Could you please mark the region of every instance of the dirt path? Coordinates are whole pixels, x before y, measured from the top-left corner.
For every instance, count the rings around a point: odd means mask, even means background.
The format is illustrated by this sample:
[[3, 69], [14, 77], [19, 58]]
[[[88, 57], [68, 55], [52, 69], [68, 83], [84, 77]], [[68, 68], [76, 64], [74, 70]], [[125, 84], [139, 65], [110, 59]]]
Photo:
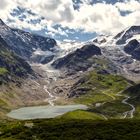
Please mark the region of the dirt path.
[[127, 111], [123, 113], [123, 118], [122, 116], [123, 119], [127, 117], [127, 116], [131, 116], [129, 117], [132, 118], [134, 117], [134, 113], [136, 109], [135, 110], [135, 106], [127, 102], [129, 100], [130, 96], [122, 95], [120, 94], [121, 93], [117, 94], [117, 96], [121, 96], [126, 98], [122, 100], [122, 103], [126, 105], [129, 105], [132, 109], [129, 111]]

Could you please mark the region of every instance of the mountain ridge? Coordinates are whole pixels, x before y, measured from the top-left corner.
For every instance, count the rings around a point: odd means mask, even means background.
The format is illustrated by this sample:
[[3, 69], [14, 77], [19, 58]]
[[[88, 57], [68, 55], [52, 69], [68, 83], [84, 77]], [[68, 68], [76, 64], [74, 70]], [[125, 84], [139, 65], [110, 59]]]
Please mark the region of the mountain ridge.
[[[98, 47], [101, 51], [101, 55], [103, 58], [101, 59], [107, 59], [110, 63], [111, 61], [112, 65], [116, 66], [118, 72], [116, 73], [124, 75], [127, 78], [132, 78], [137, 81], [140, 80], [140, 69], [138, 64], [140, 64], [139, 59], [140, 61], [139, 53], [140, 55], [140, 47], [139, 49], [140, 44], [137, 36], [139, 36], [140, 34], [140, 26], [132, 26], [124, 30], [113, 37], [114, 36], [105, 36], [103, 35], [95, 38], [95, 39], [88, 41], [90, 42], [85, 43], [85, 46], [90, 44], [93, 45], [98, 46]], [[72, 62], [70, 67], [66, 69], [70, 72], [70, 69], [75, 69], [73, 68], [77, 66], [81, 67], [81, 72], [82, 70], [82, 65], [84, 65], [84, 54], [79, 57], [76, 51], [73, 51], [72, 54], [76, 53], [78, 58], [83, 57], [82, 63], [80, 65], [80, 62], [72, 57], [68, 57], [71, 55], [69, 54], [53, 62], [52, 65], [56, 68], [61, 69], [62, 67], [65, 69], [72, 59], [74, 60], [73, 63], [74, 61], [73, 65]], [[124, 35], [126, 40], [120, 44], [117, 43], [118, 39], [122, 40], [124, 37]], [[93, 65], [90, 64], [90, 60], [88, 63], [87, 61], [88, 68], [92, 68]], [[58, 66], [60, 65], [62, 61], [64, 63], [63, 66]], [[83, 46], [78, 49], [81, 50], [84, 46], [83, 44]]]
[[8, 26], [1, 20], [0, 25], [0, 34], [3, 39], [10, 47], [9, 49], [10, 49], [15, 53], [21, 57], [29, 61], [34, 51], [39, 48], [43, 51], [53, 51], [53, 49], [57, 44], [57, 43], [54, 39], [47, 37], [45, 37], [34, 34], [21, 30], [17, 29], [13, 29]]
[[23, 78], [26, 77], [27, 79], [28, 75], [35, 75], [33, 71], [27, 62], [24, 62], [26, 61], [15, 54], [11, 52], [13, 51], [9, 51], [9, 47], [5, 41], [1, 38], [1, 35], [0, 37], [0, 50], [1, 48], [0, 55], [0, 66], [1, 68], [5, 68], [7, 70], [7, 74], [12, 75], [10, 76], [15, 76]]

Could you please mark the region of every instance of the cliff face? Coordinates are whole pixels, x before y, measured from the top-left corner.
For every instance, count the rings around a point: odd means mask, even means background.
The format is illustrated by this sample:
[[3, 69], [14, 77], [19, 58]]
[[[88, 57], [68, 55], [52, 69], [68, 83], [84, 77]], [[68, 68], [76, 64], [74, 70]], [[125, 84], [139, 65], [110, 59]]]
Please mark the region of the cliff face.
[[24, 78], [28, 77], [29, 74], [33, 75], [33, 71], [29, 65], [26, 61], [15, 54], [9, 50], [9, 46], [10, 47], [0, 36], [0, 82], [5, 82], [9, 80], [12, 81], [16, 80], [16, 78]]

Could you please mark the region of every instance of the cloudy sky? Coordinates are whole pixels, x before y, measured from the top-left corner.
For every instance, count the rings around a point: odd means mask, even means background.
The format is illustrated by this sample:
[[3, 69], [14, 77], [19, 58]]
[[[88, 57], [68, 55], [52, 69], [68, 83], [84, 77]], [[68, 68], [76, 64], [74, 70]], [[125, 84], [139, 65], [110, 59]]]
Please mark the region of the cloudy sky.
[[98, 35], [103, 34], [115, 34], [128, 27], [134, 25], [140, 25], [140, 0], [0, 0], [0, 18], [8, 24], [9, 26], [35, 32], [36, 33], [52, 37], [56, 39], [61, 40], [67, 39], [84, 41], [93, 38]]

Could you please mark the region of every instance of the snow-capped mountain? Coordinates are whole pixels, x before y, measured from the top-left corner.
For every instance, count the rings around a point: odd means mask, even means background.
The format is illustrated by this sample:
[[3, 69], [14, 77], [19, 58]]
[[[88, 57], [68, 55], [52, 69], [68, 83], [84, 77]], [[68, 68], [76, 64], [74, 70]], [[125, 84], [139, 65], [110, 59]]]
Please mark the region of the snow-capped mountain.
[[[75, 50], [71, 53], [69, 53], [62, 58], [56, 60], [53, 64], [54, 67], [59, 68], [59, 64], [63, 64], [61, 67], [62, 70], [64, 68], [67, 72], [71, 71], [69, 69], [77, 68], [82, 70], [83, 66], [85, 69], [85, 67], [89, 69], [91, 67], [97, 69], [100, 65], [101, 64], [97, 62], [102, 61], [106, 60], [110, 68], [111, 72], [115, 71], [120, 74], [122, 74], [128, 78], [135, 80], [138, 80], [140, 76], [140, 43], [138, 37], [139, 35], [140, 37], [140, 27], [138, 26], [133, 26], [119, 33], [114, 37], [115, 36], [110, 36], [102, 35], [95, 38], [94, 39], [84, 43], [79, 49]], [[87, 46], [94, 45], [99, 48], [101, 49], [101, 55], [97, 56], [98, 61], [93, 61], [97, 57], [90, 57], [90, 59], [85, 60], [84, 58], [87, 54], [86, 52], [82, 54], [78, 52], [83, 52], [85, 44]], [[69, 68], [66, 70], [67, 66]], [[91, 64], [92, 61], [92, 65]]]
[[[77, 66], [81, 68], [83, 64], [79, 60], [85, 61], [84, 57], [87, 56], [88, 60], [84, 64], [88, 69], [94, 65], [91, 65], [92, 60], [92, 57], [88, 57], [88, 53], [84, 52], [84, 47], [85, 45], [88, 50], [90, 45], [94, 45], [99, 48], [101, 49], [101, 53], [98, 57], [100, 57], [100, 59], [105, 59], [109, 61], [109, 65], [112, 65], [113, 67], [111, 71], [116, 71], [129, 77], [137, 78], [140, 73], [140, 38], [140, 26], [132, 26], [126, 29], [119, 33], [115, 36], [111, 36], [101, 35], [91, 40], [84, 42], [68, 41], [68, 40], [61, 42], [60, 41], [56, 42], [54, 39], [37, 35], [31, 33], [16, 29], [12, 29], [5, 24], [1, 19], [0, 22], [0, 35], [10, 47], [8, 48], [23, 58], [31, 62], [40, 63], [42, 64], [53, 63], [53, 66], [59, 68], [58, 64], [62, 64], [61, 63], [62, 60], [64, 65], [60, 68], [65, 67], [65, 61], [66, 63], [71, 65], [67, 66], [71, 68], [75, 65], [75, 68]], [[98, 67], [97, 63], [94, 67]], [[71, 63], [72, 59], [73, 60], [75, 61]], [[72, 55], [73, 53], [72, 57], [68, 57]], [[75, 59], [73, 57], [74, 55]], [[96, 63], [95, 60], [94, 63]], [[96, 53], [95, 56], [96, 57]]]
[[51, 61], [52, 60], [56, 60], [56, 59], [66, 55], [78, 48], [82, 47], [84, 43], [80, 42], [73, 41], [69, 41], [67, 40], [62, 42], [58, 41], [55, 40], [51, 38], [38, 35], [32, 33], [17, 29], [13, 29], [8, 26], [0, 19], [0, 35], [6, 43], [10, 46], [9, 49], [21, 57], [28, 61], [35, 63], [40, 63], [45, 64]]
[[127, 40], [131, 40], [129, 39], [134, 38], [138, 39], [136, 38], [140, 36], [140, 26], [132, 26], [130, 27], [125, 30], [124, 30], [116, 35], [114, 38], [115, 40], [116, 38], [116, 44], [118, 44], [118, 45], [127, 43]]
[[[53, 51], [54, 47], [56, 47], [57, 44], [55, 40], [51, 38], [47, 37], [45, 37], [37, 35], [17, 29], [13, 29], [9, 27], [1, 20], [0, 21], [0, 35], [10, 47], [9, 48], [10, 50], [15, 52], [18, 55], [27, 60], [30, 60], [31, 56], [32, 58], [33, 53], [39, 49], [42, 51]], [[44, 53], [43, 56], [44, 58]], [[41, 58], [41, 55], [40, 56]]]
[[121, 73], [127, 76], [127, 78], [133, 79], [135, 80], [140, 79], [139, 77], [140, 75], [140, 39], [140, 26], [132, 26], [128, 28], [119, 33], [115, 36], [114, 37], [112, 36], [106, 37], [106, 42], [104, 42], [100, 44], [98, 42], [98, 44], [102, 50], [102, 54], [107, 58], [113, 62], [121, 71]]
[[126, 44], [130, 41], [134, 39], [138, 40], [139, 42], [140, 40], [140, 26], [132, 26], [128, 28], [127, 28], [116, 35], [115, 36], [111, 35], [100, 35], [93, 39], [92, 38], [92, 42], [93, 42], [101, 46], [106, 46], [104, 45], [108, 46], [106, 45], [111, 46], [121, 46]]

